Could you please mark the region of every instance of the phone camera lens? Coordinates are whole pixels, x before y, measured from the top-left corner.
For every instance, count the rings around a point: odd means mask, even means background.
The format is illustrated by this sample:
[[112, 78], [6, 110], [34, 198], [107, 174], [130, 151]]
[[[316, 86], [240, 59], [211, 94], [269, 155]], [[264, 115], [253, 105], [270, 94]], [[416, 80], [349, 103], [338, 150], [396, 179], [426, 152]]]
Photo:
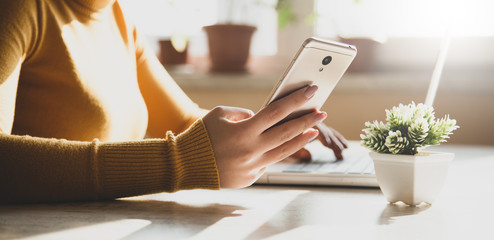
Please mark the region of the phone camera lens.
[[328, 65], [332, 60], [332, 57], [331, 56], [327, 56], [322, 60], [322, 64], [324, 65]]

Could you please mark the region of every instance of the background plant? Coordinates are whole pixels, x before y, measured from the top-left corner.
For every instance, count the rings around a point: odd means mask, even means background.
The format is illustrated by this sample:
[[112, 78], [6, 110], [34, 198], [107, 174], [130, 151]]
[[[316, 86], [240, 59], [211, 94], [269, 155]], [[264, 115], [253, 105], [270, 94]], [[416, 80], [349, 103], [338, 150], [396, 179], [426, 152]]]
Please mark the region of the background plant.
[[417, 105], [413, 102], [411, 104], [405, 105], [401, 104], [397, 107], [395, 106], [390, 110], [386, 109], [386, 123], [376, 121], [372, 122], [366, 122], [363, 131], [366, 134], [361, 134], [362, 144], [373, 151], [380, 153], [386, 153], [414, 155], [421, 149], [427, 146], [438, 145], [446, 140], [453, 131], [460, 127], [456, 125], [456, 120], [450, 119], [448, 115], [440, 119], [435, 119], [433, 107], [425, 105], [421, 103]]

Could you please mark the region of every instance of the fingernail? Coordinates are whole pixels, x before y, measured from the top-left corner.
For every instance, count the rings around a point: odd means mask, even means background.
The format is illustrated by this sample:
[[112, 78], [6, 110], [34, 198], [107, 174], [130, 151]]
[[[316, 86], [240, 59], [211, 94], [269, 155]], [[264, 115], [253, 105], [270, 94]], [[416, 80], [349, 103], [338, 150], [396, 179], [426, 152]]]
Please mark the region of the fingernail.
[[311, 141], [315, 139], [319, 135], [319, 131], [314, 129], [314, 131], [311, 131], [309, 137], [310, 140], [308, 141]]
[[317, 121], [321, 121], [325, 119], [327, 117], [327, 113], [325, 112], [321, 112], [319, 113], [315, 116], [315, 120]]
[[307, 99], [308, 99], [314, 96], [314, 95], [318, 88], [316, 85], [311, 85], [313, 86], [308, 87], [305, 92], [304, 94]]

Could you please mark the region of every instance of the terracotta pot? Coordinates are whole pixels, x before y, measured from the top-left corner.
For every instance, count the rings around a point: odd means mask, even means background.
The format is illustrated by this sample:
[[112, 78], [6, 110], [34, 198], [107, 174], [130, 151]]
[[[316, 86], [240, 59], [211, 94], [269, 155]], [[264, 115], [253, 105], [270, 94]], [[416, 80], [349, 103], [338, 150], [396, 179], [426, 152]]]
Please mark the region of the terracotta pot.
[[161, 61], [163, 65], [177, 65], [184, 64], [188, 61], [187, 60], [188, 49], [187, 46], [183, 52], [178, 52], [172, 45], [171, 40], [161, 40], [159, 41], [160, 51], [160, 61]]
[[248, 25], [226, 24], [214, 24], [216, 25], [205, 26], [204, 29], [207, 33], [209, 49], [209, 54], [211, 61], [211, 70], [219, 72], [246, 71], [246, 64], [249, 56], [251, 40], [256, 27]]
[[373, 160], [374, 164], [377, 181], [384, 195], [390, 203], [401, 201], [409, 205], [418, 205], [424, 202], [431, 204], [439, 193], [446, 180], [447, 175], [450, 162], [454, 157], [454, 153], [444, 153], [420, 152], [415, 155], [400, 155], [369, 152], [370, 155]]

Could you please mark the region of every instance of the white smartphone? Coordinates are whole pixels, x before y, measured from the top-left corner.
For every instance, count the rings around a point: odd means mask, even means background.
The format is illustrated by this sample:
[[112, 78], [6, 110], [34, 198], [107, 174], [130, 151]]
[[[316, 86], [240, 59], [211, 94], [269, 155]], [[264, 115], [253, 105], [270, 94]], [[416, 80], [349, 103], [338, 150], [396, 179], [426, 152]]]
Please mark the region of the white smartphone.
[[263, 108], [273, 102], [301, 88], [311, 85], [317, 85], [318, 89], [313, 98], [283, 120], [282, 122], [298, 117], [313, 111], [315, 109], [320, 109], [357, 54], [357, 50], [355, 46], [342, 43], [312, 37], [305, 40], [293, 59], [287, 69], [270, 94], [263, 106]]

